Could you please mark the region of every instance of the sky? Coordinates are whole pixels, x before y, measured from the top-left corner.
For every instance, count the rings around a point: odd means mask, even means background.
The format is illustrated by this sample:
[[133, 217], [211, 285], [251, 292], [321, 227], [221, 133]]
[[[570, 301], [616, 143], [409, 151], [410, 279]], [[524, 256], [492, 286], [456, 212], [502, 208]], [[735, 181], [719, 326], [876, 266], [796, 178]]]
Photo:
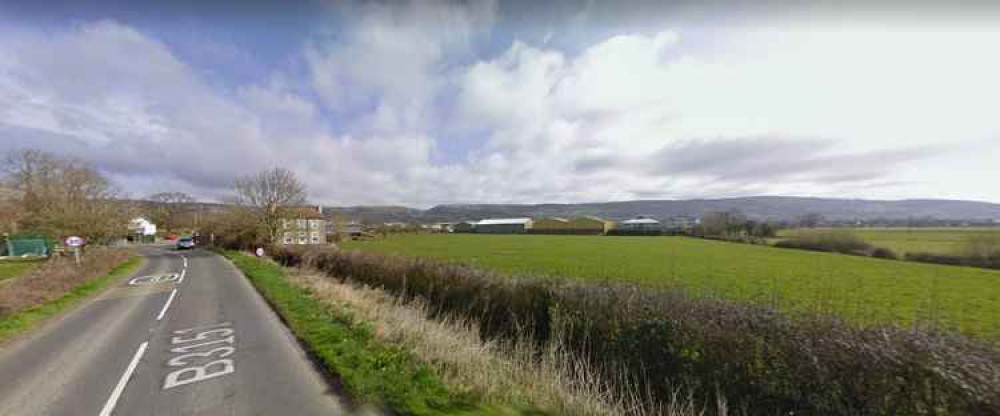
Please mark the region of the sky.
[[208, 201], [226, 197], [235, 178], [278, 166], [292, 170], [307, 186], [311, 201], [329, 205], [404, 205], [422, 208], [445, 203], [558, 203], [780, 195], [880, 199], [941, 198], [1000, 202], [1000, 8], [992, 2], [880, 2], [442, 1], [327, 2], [319, 1], [0, 1], [0, 153], [32, 147], [91, 161], [133, 198], [164, 191], [182, 191]]

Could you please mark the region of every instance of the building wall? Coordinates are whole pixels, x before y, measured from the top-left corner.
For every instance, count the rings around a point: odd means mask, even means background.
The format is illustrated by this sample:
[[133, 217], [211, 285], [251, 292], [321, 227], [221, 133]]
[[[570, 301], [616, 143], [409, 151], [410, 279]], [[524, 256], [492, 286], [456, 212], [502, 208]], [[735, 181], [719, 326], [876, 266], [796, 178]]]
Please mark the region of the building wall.
[[286, 245], [319, 245], [327, 243], [326, 232], [327, 234], [327, 221], [322, 219], [305, 219], [297, 218], [295, 219], [287, 219], [282, 221], [281, 236], [281, 244]]
[[602, 233], [608, 231], [611, 227], [611, 222], [593, 218], [581, 217], [583, 218], [575, 218], [570, 221], [570, 227], [574, 229]]
[[548, 230], [565, 230], [571, 228], [569, 221], [552, 218], [544, 218], [533, 221], [533, 230], [537, 232], [544, 232]]
[[475, 233], [494, 234], [518, 234], [526, 232], [526, 226], [523, 224], [492, 224], [484, 225], [480, 224], [475, 227]]

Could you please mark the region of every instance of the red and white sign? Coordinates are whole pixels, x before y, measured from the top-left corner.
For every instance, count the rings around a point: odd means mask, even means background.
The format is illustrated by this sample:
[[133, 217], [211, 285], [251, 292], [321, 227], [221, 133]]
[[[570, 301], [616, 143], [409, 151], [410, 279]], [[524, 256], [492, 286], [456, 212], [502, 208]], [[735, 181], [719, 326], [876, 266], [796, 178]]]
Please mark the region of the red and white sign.
[[79, 247], [84, 245], [85, 243], [85, 239], [81, 237], [75, 236], [70, 236], [65, 239], [65, 243], [67, 246], [74, 247]]

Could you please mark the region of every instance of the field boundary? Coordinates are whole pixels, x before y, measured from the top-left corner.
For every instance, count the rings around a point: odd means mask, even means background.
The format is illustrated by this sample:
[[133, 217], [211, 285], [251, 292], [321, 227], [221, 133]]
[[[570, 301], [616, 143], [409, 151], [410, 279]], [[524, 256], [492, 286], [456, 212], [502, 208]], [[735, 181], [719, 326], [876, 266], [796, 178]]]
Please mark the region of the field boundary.
[[235, 251], [224, 251], [224, 255], [242, 272], [286, 324], [309, 354], [317, 358], [327, 371], [336, 375], [345, 392], [352, 398], [364, 403], [381, 406], [403, 415], [484, 414], [522, 415], [526, 414], [541, 415], [545, 413], [493, 408], [481, 405], [476, 397], [463, 396], [452, 391], [425, 366], [421, 364], [406, 350], [387, 345], [376, 338], [370, 325], [343, 309], [330, 307], [314, 297], [310, 292], [290, 282], [282, 266]]
[[145, 256], [135, 255], [116, 266], [108, 273], [78, 285], [59, 298], [14, 313], [0, 321], [0, 347], [19, 336], [27, 333], [56, 317], [73, 309], [84, 301], [90, 299], [104, 290], [113, 282], [130, 275], [140, 268], [145, 262]]

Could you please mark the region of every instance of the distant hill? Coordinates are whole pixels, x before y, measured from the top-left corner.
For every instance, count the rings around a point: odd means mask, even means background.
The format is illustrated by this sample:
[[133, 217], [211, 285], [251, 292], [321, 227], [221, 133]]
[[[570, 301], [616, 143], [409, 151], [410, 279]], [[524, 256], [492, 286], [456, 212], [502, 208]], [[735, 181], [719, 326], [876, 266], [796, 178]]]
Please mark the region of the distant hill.
[[699, 217], [709, 212], [736, 211], [753, 218], [775, 220], [793, 220], [805, 214], [819, 214], [831, 221], [878, 220], [936, 219], [962, 221], [987, 221], [1000, 220], [1000, 204], [970, 201], [925, 199], [897, 201], [796, 197], [758, 196], [741, 198], [674, 200], [645, 200], [599, 203], [518, 205], [512, 204], [455, 204], [441, 205], [425, 210], [395, 206], [324, 207], [327, 214], [338, 213], [361, 217], [365, 222], [428, 222], [474, 220], [491, 217], [532, 217], [593, 215], [615, 220], [627, 219], [639, 215], [646, 215], [659, 218], [681, 215]]

